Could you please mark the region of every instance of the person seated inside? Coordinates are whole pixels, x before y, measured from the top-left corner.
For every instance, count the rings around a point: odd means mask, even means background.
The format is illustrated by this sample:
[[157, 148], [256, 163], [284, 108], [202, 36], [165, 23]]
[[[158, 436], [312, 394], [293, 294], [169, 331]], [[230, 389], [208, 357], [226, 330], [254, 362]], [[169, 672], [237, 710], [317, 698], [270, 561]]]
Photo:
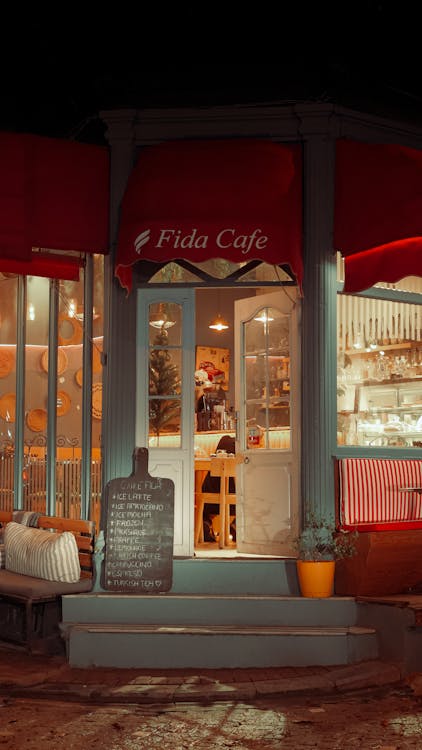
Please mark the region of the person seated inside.
[[[217, 540], [213, 528], [212, 520], [214, 516], [219, 515], [220, 509], [218, 504], [205, 503], [203, 517], [204, 542], [216, 542]], [[210, 472], [208, 472], [203, 482], [202, 487], [202, 492], [220, 493], [220, 477], [211, 476]], [[235, 454], [235, 438], [228, 435], [223, 435], [219, 440], [216, 450], [224, 450], [228, 454]], [[235, 516], [236, 506], [230, 503], [230, 516], [234, 518], [230, 525], [230, 533], [232, 537], [232, 541], [236, 541], [236, 529]], [[234, 494], [236, 492], [235, 485], [235, 477], [229, 477], [229, 492]]]

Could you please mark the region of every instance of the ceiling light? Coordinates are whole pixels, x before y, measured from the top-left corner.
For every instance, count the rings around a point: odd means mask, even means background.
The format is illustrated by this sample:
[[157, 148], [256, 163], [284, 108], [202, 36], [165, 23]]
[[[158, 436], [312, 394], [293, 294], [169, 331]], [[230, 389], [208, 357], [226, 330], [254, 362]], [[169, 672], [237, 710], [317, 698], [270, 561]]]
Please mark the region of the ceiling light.
[[216, 318], [213, 319], [210, 323], [208, 327], [211, 329], [219, 331], [225, 330], [229, 328], [229, 326], [227, 322], [224, 318], [223, 319], [220, 313], [219, 313]]

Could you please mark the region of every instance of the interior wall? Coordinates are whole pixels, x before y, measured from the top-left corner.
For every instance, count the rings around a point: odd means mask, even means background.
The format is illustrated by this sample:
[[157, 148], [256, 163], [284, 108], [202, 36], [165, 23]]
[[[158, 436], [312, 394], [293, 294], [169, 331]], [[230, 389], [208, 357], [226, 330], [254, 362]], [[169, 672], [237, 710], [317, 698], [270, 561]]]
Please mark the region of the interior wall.
[[[234, 374], [233, 367], [234, 345], [234, 303], [236, 299], [255, 296], [256, 289], [208, 289], [196, 290], [196, 346], [202, 346], [228, 348], [230, 365], [229, 372], [228, 406], [234, 406]], [[219, 332], [208, 328], [210, 321], [219, 313], [227, 320], [230, 328]]]

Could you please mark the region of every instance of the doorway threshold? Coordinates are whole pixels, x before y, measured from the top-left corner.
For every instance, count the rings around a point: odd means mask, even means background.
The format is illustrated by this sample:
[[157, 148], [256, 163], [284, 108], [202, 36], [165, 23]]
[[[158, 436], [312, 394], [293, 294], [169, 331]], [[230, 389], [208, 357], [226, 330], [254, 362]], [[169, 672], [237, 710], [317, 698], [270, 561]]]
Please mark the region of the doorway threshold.
[[237, 548], [226, 548], [222, 549], [209, 545], [211, 547], [195, 549], [194, 557], [204, 559], [204, 558], [215, 559], [283, 559], [279, 556], [237, 552]]

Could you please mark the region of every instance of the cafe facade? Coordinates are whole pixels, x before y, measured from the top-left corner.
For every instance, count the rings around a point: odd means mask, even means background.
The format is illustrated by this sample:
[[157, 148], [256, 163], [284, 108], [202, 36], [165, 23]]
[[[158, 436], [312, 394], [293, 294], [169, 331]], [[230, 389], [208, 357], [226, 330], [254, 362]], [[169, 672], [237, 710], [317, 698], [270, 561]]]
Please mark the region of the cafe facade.
[[[294, 540], [308, 508], [333, 518], [337, 516], [334, 459], [344, 457], [419, 458], [422, 441], [422, 265], [421, 257], [422, 133], [418, 128], [327, 104], [272, 105], [150, 110], [125, 109], [99, 112], [106, 129], [107, 148], [99, 147], [100, 163], [92, 166], [88, 202], [100, 237], [87, 237], [88, 246], [58, 249], [57, 232], [47, 244], [33, 241], [38, 249], [48, 247], [47, 267], [56, 269], [48, 276], [24, 259], [22, 268], [12, 267], [13, 252], [1, 259], [4, 282], [15, 287], [16, 309], [30, 327], [31, 284], [41, 279], [48, 322], [41, 343], [10, 334], [2, 349], [14, 348], [16, 366], [8, 373], [3, 435], [3, 471], [12, 471], [14, 491], [4, 494], [4, 506], [93, 516], [100, 535], [106, 524], [104, 488], [117, 477], [131, 476], [136, 448], [147, 449], [149, 475], [173, 481], [174, 492], [173, 583], [165, 594], [298, 596]], [[230, 459], [236, 491], [227, 500], [227, 518], [205, 493], [203, 483], [214, 457]], [[107, 597], [107, 580], [97, 578], [94, 596], [102, 595], [100, 620], [114, 619], [116, 592]], [[83, 597], [73, 597], [65, 616], [80, 623], [92, 605]], [[37, 377], [42, 371], [44, 399], [35, 398], [36, 376], [21, 376], [32, 356]], [[70, 260], [79, 272], [60, 276], [57, 265]], [[212, 539], [206, 537], [205, 504], [214, 506], [211, 515]], [[217, 454], [223, 436], [234, 439], [234, 449]], [[7, 408], [13, 391], [16, 397], [13, 421]], [[77, 421], [64, 425], [74, 406]], [[108, 223], [107, 248], [104, 244], [104, 216]], [[91, 205], [100, 186], [101, 201]]]
[[[175, 479], [175, 556], [195, 556], [194, 459], [215, 452], [218, 439], [197, 429], [194, 387], [182, 392], [178, 433], [154, 435], [149, 418], [148, 363], [155, 332], [149, 317], [167, 305], [182, 310], [186, 329], [174, 343], [170, 340], [177, 327], [168, 328], [169, 345], [179, 348], [185, 371], [197, 373], [208, 348], [229, 357], [224, 410], [235, 419], [225, 421], [236, 439], [237, 477], [237, 551], [246, 553], [294, 556], [292, 544], [305, 503], [329, 514], [334, 514], [334, 455], [413, 455], [418, 452], [417, 430], [407, 439], [381, 432], [381, 416], [364, 409], [365, 383], [378, 383], [374, 370], [387, 362], [396, 389], [395, 367], [413, 375], [414, 400], [418, 402], [420, 282], [416, 277], [400, 287], [401, 275], [415, 277], [420, 269], [418, 215], [412, 213], [420, 199], [420, 133], [381, 120], [327, 106], [298, 107], [231, 108], [190, 111], [118, 111], [102, 113], [110, 145], [113, 192], [111, 209], [114, 267], [110, 290], [114, 369], [110, 356], [109, 393], [136, 393], [135, 403], [108, 397], [107, 462], [109, 476], [130, 473], [133, 445], [147, 446], [154, 472]], [[343, 270], [339, 255], [356, 262], [358, 252], [375, 248], [382, 259], [377, 270], [389, 268], [389, 278], [371, 278], [372, 295], [367, 290], [362, 262], [358, 288], [343, 296]], [[231, 325], [227, 331], [211, 332], [206, 325], [220, 310], [225, 298]], [[385, 424], [397, 414], [387, 396], [382, 418]], [[273, 340], [269, 318], [276, 314]], [[381, 387], [374, 395], [382, 407]], [[254, 427], [259, 429], [257, 443], [253, 442]], [[409, 419], [416, 429], [416, 410]], [[401, 333], [396, 330], [401, 310]]]

